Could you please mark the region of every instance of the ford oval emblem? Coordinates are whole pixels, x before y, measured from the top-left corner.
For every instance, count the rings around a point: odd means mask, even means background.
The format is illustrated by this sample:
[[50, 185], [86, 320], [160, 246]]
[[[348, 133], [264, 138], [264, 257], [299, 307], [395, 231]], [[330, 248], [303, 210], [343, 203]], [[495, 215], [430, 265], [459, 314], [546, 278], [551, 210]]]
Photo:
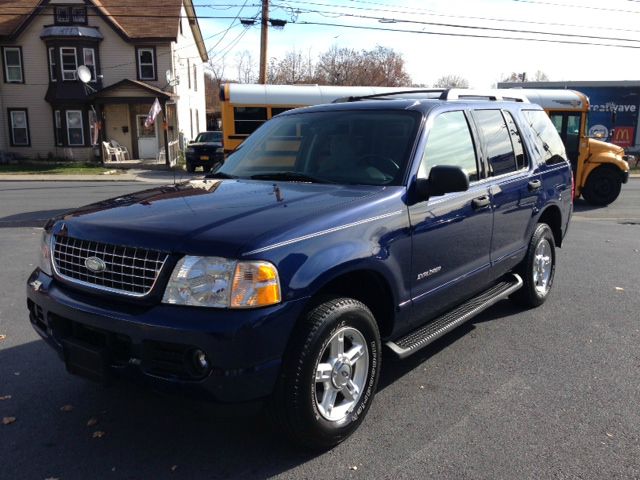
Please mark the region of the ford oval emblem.
[[84, 263], [86, 268], [91, 271], [96, 273], [100, 273], [106, 271], [106, 263], [101, 259], [97, 257], [93, 256], [85, 259]]

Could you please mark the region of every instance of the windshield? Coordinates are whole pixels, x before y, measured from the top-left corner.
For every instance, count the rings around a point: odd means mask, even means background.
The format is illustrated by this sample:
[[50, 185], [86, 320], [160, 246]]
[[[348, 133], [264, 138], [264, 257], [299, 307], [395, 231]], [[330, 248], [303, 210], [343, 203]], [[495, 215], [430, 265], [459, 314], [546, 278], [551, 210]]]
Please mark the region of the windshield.
[[421, 117], [420, 113], [413, 111], [336, 110], [323, 112], [305, 112], [277, 117], [267, 122], [252, 134], [225, 162], [217, 171], [221, 176], [286, 181], [374, 185], [399, 185], [402, 181], [405, 168], [413, 147]]
[[222, 132], [215, 131], [217, 132], [203, 132], [198, 134], [195, 140], [195, 142], [218, 143], [222, 143]]

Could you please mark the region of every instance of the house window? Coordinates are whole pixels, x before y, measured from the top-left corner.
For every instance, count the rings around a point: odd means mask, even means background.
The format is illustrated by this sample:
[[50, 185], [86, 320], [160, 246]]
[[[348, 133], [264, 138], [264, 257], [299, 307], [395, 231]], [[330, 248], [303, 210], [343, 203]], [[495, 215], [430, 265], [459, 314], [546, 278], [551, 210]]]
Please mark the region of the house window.
[[137, 48], [138, 74], [138, 80], [156, 80], [155, 55], [155, 48]]
[[66, 121], [68, 145], [71, 146], [84, 146], [85, 143], [84, 138], [82, 111], [78, 110], [66, 110]]
[[56, 143], [59, 147], [63, 145], [63, 132], [61, 114], [61, 110], [55, 110], [54, 113], [55, 129], [55, 133]]
[[197, 91], [198, 87], [197, 86], [197, 67], [195, 64], [193, 67], [193, 75], [194, 91]]
[[87, 12], [85, 6], [58, 6], [54, 8], [55, 24], [59, 25], [80, 24], [87, 24]]
[[83, 48], [83, 56], [84, 64], [91, 72], [91, 81], [94, 82], [96, 81], [96, 71], [95, 52], [93, 48]]
[[57, 81], [56, 74], [56, 65], [55, 48], [51, 47], [48, 50], [49, 67], [50, 79], [51, 82], [55, 82]]
[[76, 80], [77, 70], [77, 66], [76, 47], [61, 47], [60, 51], [62, 74], [62, 80]]
[[188, 88], [191, 89], [191, 76], [190, 65], [190, 61], [191, 60], [187, 59], [187, 74], [188, 84]]
[[70, 10], [70, 6], [58, 6], [60, 7], [55, 7], [54, 11], [55, 15], [55, 24], [69, 24], [71, 21]]
[[3, 47], [3, 52], [5, 83], [24, 83], [23, 69], [22, 64], [22, 52], [20, 47]]
[[11, 129], [11, 146], [30, 146], [30, 140], [27, 109], [9, 109], [9, 121]]
[[86, 7], [82, 6], [78, 7], [75, 6], [71, 8], [72, 12], [72, 22], [75, 24], [86, 24], [87, 20]]

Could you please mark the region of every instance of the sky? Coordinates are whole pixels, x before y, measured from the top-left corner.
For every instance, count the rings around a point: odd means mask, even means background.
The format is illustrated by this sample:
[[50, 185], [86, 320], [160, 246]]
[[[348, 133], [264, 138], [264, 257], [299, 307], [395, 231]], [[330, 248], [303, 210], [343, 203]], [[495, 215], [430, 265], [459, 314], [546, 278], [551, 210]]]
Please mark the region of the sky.
[[[406, 70], [414, 83], [430, 86], [443, 75], [459, 75], [467, 79], [473, 88], [490, 88], [512, 72], [526, 72], [529, 79], [542, 70], [551, 81], [640, 80], [640, 0], [470, 0], [330, 0], [286, 1], [270, 0], [270, 18], [288, 21], [283, 29], [269, 28], [268, 57], [282, 58], [287, 52], [296, 51], [315, 59], [332, 46], [370, 50], [378, 45], [390, 48], [403, 55]], [[260, 55], [260, 33], [259, 20], [254, 27], [242, 27], [240, 19], [260, 18], [260, 0], [195, 0], [200, 25], [211, 60], [218, 65], [223, 65], [226, 78], [238, 79], [238, 60], [241, 52], [249, 52], [257, 66]], [[409, 30], [413, 32], [386, 31], [381, 29]]]

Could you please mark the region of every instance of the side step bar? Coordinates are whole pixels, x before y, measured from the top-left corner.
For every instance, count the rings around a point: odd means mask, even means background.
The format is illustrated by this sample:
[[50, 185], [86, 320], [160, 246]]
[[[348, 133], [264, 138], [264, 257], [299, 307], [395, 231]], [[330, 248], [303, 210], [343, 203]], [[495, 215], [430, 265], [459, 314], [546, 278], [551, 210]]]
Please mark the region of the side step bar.
[[469, 320], [476, 315], [499, 301], [507, 297], [522, 287], [523, 282], [518, 274], [508, 274], [490, 288], [467, 301], [461, 305], [400, 338], [394, 341], [389, 341], [385, 344], [400, 358], [405, 358], [433, 342], [450, 331]]

